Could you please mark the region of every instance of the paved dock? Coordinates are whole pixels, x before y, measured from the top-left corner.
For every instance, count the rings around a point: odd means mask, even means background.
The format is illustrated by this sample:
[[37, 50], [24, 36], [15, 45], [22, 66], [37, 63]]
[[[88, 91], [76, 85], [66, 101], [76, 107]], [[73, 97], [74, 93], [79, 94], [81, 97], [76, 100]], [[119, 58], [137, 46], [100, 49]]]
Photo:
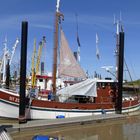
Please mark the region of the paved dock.
[[128, 114], [105, 114], [99, 115], [87, 116], [81, 117], [65, 118], [54, 119], [44, 120], [31, 120], [26, 122], [28, 123], [19, 124], [18, 121], [13, 123], [14, 122], [9, 123], [3, 122], [5, 123], [1, 123], [1, 125], [6, 125], [10, 126], [10, 125], [12, 126], [6, 129], [11, 133], [12, 132], [25, 131], [29, 131], [33, 129], [39, 130], [48, 129], [64, 127], [68, 126], [81, 125], [88, 124], [99, 123], [104, 121], [119, 120], [124, 119], [130, 116], [137, 115], [139, 115], [140, 113], [140, 111], [136, 112], [135, 112]]
[[46, 129], [53, 128], [61, 127], [66, 126], [80, 125], [96, 123], [103, 122], [101, 121], [114, 120], [123, 119], [129, 115], [119, 114], [102, 114], [104, 115], [99, 115], [87, 116], [81, 117], [65, 118], [57, 119], [41, 120], [35, 120], [27, 121], [27, 123], [20, 124], [16, 123], [3, 123], [3, 125], [11, 125], [10, 129], [9, 127], [8, 130], [9, 132], [26, 131], [28, 131], [34, 129], [42, 130], [46, 128]]

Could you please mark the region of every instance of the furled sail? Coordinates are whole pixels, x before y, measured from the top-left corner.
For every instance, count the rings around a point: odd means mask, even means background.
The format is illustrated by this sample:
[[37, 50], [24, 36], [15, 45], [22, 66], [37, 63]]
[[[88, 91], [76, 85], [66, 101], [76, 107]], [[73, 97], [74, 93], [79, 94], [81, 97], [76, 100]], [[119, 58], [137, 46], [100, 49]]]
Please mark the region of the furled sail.
[[65, 78], [66, 77], [70, 77], [77, 78], [86, 79], [86, 75], [82, 68], [81, 68], [79, 64], [76, 60], [73, 54], [73, 53], [69, 47], [68, 43], [66, 39], [63, 31], [62, 30], [61, 28], [61, 40], [60, 55], [60, 62], [58, 72], [59, 70], [59, 77]]

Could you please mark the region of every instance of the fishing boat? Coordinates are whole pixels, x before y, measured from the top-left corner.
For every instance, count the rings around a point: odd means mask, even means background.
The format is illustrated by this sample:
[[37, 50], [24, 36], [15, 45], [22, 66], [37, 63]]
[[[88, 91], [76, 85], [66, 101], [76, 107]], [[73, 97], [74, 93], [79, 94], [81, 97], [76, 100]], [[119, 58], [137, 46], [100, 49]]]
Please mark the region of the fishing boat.
[[[73, 95], [67, 99], [63, 102], [58, 101], [42, 100], [35, 98], [30, 101], [27, 100], [28, 104], [26, 106], [26, 111], [25, 109], [26, 114], [26, 118], [31, 119], [54, 119], [60, 116], [64, 116], [66, 118], [71, 117], [84, 116], [101, 114], [106, 113], [115, 113], [115, 97], [109, 87], [114, 84], [114, 82], [110, 80], [98, 80], [95, 85], [97, 84], [97, 88], [95, 86], [95, 89], [97, 89], [97, 95], [93, 99], [89, 100], [90, 99], [88, 93], [85, 97], [85, 95]], [[19, 96], [20, 95], [15, 92], [1, 88], [0, 91], [0, 115], [1, 117], [14, 118], [19, 118]], [[124, 98], [122, 104], [122, 112], [126, 112], [127, 113], [129, 112], [138, 110], [140, 105], [139, 98], [136, 96], [129, 98]], [[90, 81], [89, 79], [87, 80], [91, 82], [92, 84], [93, 80]]]
[[[52, 93], [48, 97], [50, 98], [43, 99], [39, 98], [38, 93], [35, 89], [32, 89], [33, 92], [31, 92], [27, 95], [25, 94], [25, 90], [20, 90], [20, 94], [15, 91], [8, 89], [0, 88], [0, 115], [1, 117], [25, 119], [49, 119], [64, 118], [84, 116], [90, 116], [99, 114], [112, 113], [126, 113], [138, 110], [140, 105], [140, 101], [139, 96], [135, 95], [130, 97], [122, 97], [122, 80], [123, 74], [121, 71], [123, 67], [122, 65], [123, 59], [119, 60], [121, 65], [118, 69], [119, 73], [117, 82], [111, 79], [100, 79], [96, 78], [92, 79], [86, 77], [86, 75], [81, 67], [74, 57], [74, 56], [69, 46], [63, 31], [62, 29], [60, 30], [61, 34], [60, 63], [58, 68], [59, 72], [59, 78], [64, 80], [58, 89], [56, 84], [57, 78], [57, 60], [58, 38], [58, 26], [60, 22], [61, 17], [64, 15], [60, 13], [58, 9], [59, 5], [57, 0], [56, 21], [55, 31], [54, 56], [53, 70], [52, 81], [53, 85], [52, 86]], [[119, 44], [120, 50], [124, 47], [123, 41], [124, 33], [120, 31], [119, 35], [120, 39], [120, 46]], [[123, 52], [121, 50], [119, 58], [122, 58]], [[21, 77], [20, 87], [23, 87], [22, 79]], [[72, 79], [65, 79], [68, 75]], [[26, 46], [27, 42], [22, 44]], [[26, 38], [21, 40], [26, 41]], [[24, 72], [21, 76], [26, 74]], [[23, 67], [23, 64], [20, 65]], [[25, 69], [22, 71], [25, 72]]]

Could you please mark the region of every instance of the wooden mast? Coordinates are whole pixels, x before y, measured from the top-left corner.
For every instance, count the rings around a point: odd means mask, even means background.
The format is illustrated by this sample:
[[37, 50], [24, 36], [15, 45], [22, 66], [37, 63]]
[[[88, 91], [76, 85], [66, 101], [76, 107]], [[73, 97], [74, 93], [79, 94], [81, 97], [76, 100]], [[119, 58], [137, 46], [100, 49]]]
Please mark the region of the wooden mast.
[[58, 47], [58, 36], [59, 24], [61, 20], [61, 16], [63, 20], [64, 19], [64, 15], [63, 14], [59, 12], [58, 7], [59, 9], [59, 0], [57, 2], [57, 7], [56, 5], [57, 8], [55, 16], [55, 22], [54, 37], [54, 42], [53, 57], [53, 86], [52, 84], [53, 92], [54, 96], [56, 93], [56, 80], [57, 66], [57, 55], [58, 51], [57, 53]]

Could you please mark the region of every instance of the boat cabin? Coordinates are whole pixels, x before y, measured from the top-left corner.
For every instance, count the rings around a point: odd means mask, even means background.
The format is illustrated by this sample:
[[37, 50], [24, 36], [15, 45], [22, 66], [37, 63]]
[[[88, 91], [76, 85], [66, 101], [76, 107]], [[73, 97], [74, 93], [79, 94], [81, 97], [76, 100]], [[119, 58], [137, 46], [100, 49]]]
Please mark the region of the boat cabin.
[[98, 79], [88, 79], [84, 81], [78, 83], [64, 88], [59, 91], [58, 91], [57, 95], [58, 95], [60, 101], [63, 102], [70, 102], [87, 103], [92, 103], [109, 102], [115, 102], [115, 100], [117, 92], [117, 83], [113, 81], [115, 80]]

